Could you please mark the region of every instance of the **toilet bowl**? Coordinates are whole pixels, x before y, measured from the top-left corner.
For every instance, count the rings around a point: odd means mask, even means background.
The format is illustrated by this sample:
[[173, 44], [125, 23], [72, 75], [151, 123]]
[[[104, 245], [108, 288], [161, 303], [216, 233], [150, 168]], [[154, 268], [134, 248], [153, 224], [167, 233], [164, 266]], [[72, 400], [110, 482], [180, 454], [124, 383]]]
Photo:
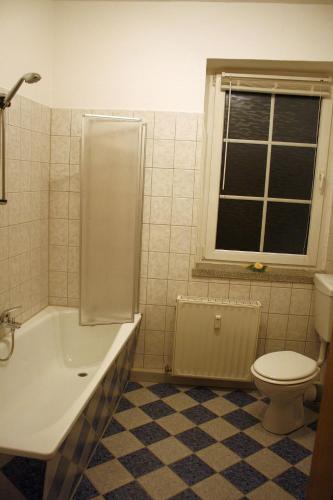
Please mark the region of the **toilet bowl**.
[[333, 327], [333, 275], [323, 274], [314, 274], [315, 306], [314, 328], [320, 339], [320, 350], [318, 360], [316, 361], [299, 353], [291, 351], [282, 351], [265, 354], [257, 359], [253, 364], [251, 369], [256, 387], [264, 394], [269, 397], [270, 401], [262, 421], [264, 428], [271, 432], [278, 434], [287, 434], [304, 425], [304, 414], [303, 401], [311, 392], [311, 385], [318, 375], [326, 357], [327, 346], [331, 339]]
[[287, 434], [303, 426], [304, 422], [304, 406], [303, 408], [304, 395], [307, 390], [319, 373], [320, 369], [315, 361], [301, 354], [291, 351], [281, 351], [266, 354], [257, 359], [251, 368], [255, 384], [259, 391], [269, 397], [270, 401], [262, 421], [263, 427], [270, 432], [278, 434]]

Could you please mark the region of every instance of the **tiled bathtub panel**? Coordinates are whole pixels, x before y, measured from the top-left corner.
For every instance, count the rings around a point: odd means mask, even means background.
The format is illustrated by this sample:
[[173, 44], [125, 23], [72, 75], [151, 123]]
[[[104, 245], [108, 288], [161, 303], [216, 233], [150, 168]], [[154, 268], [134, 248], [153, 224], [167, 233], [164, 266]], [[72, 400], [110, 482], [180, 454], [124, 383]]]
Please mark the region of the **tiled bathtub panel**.
[[[97, 388], [67, 437], [54, 457], [48, 461], [17, 457], [11, 458], [7, 464], [5, 460], [2, 461], [3, 465], [0, 470], [13, 485], [13, 490], [17, 489], [28, 500], [67, 500], [72, 496], [86, 466], [114, 412], [129, 376], [129, 372], [132, 365], [139, 327], [137, 327]], [[33, 484], [31, 484], [32, 473], [34, 478]]]

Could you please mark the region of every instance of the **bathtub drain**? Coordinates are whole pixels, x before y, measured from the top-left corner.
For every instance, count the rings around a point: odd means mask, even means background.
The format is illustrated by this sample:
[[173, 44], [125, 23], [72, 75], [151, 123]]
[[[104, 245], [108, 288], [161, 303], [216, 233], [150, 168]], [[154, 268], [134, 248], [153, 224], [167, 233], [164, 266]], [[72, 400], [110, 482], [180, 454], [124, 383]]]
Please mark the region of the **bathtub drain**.
[[89, 374], [85, 372], [81, 372], [77, 374], [79, 375], [77, 376], [81, 377], [85, 377]]

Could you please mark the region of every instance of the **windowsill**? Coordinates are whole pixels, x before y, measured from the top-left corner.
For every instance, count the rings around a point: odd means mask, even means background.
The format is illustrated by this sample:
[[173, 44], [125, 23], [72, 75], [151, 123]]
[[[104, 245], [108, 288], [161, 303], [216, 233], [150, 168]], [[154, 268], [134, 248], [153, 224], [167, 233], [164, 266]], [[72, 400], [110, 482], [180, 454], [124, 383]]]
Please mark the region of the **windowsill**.
[[283, 268], [268, 266], [265, 272], [256, 272], [246, 269], [246, 266], [239, 264], [211, 263], [203, 262], [198, 262], [192, 270], [192, 277], [199, 278], [207, 278], [228, 279], [245, 280], [271, 282], [291, 282], [298, 283], [313, 284], [313, 277], [316, 272], [323, 272], [316, 269], [312, 270], [305, 269]]

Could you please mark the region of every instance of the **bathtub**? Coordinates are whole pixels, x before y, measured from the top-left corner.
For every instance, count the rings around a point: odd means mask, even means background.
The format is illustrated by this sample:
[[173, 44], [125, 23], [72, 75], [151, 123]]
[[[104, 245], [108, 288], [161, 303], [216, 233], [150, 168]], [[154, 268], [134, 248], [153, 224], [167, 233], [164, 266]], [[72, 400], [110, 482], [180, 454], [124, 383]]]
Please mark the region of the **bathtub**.
[[[43, 498], [68, 498], [75, 485], [73, 481], [65, 488], [66, 474], [60, 481], [58, 468], [64, 469], [64, 464], [60, 467], [62, 456], [74, 467], [77, 481], [108, 422], [120, 396], [127, 379], [134, 353], [136, 334], [141, 318], [139, 314], [135, 315], [134, 322], [116, 325], [80, 326], [78, 322], [78, 310], [64, 307], [47, 307], [23, 325], [16, 333], [15, 349], [12, 357], [8, 362], [0, 363], [0, 454], [32, 458], [46, 462], [46, 472]], [[51, 484], [54, 478], [58, 489], [54, 494]], [[59, 482], [65, 490], [60, 492]], [[73, 469], [70, 474], [73, 478]]]

